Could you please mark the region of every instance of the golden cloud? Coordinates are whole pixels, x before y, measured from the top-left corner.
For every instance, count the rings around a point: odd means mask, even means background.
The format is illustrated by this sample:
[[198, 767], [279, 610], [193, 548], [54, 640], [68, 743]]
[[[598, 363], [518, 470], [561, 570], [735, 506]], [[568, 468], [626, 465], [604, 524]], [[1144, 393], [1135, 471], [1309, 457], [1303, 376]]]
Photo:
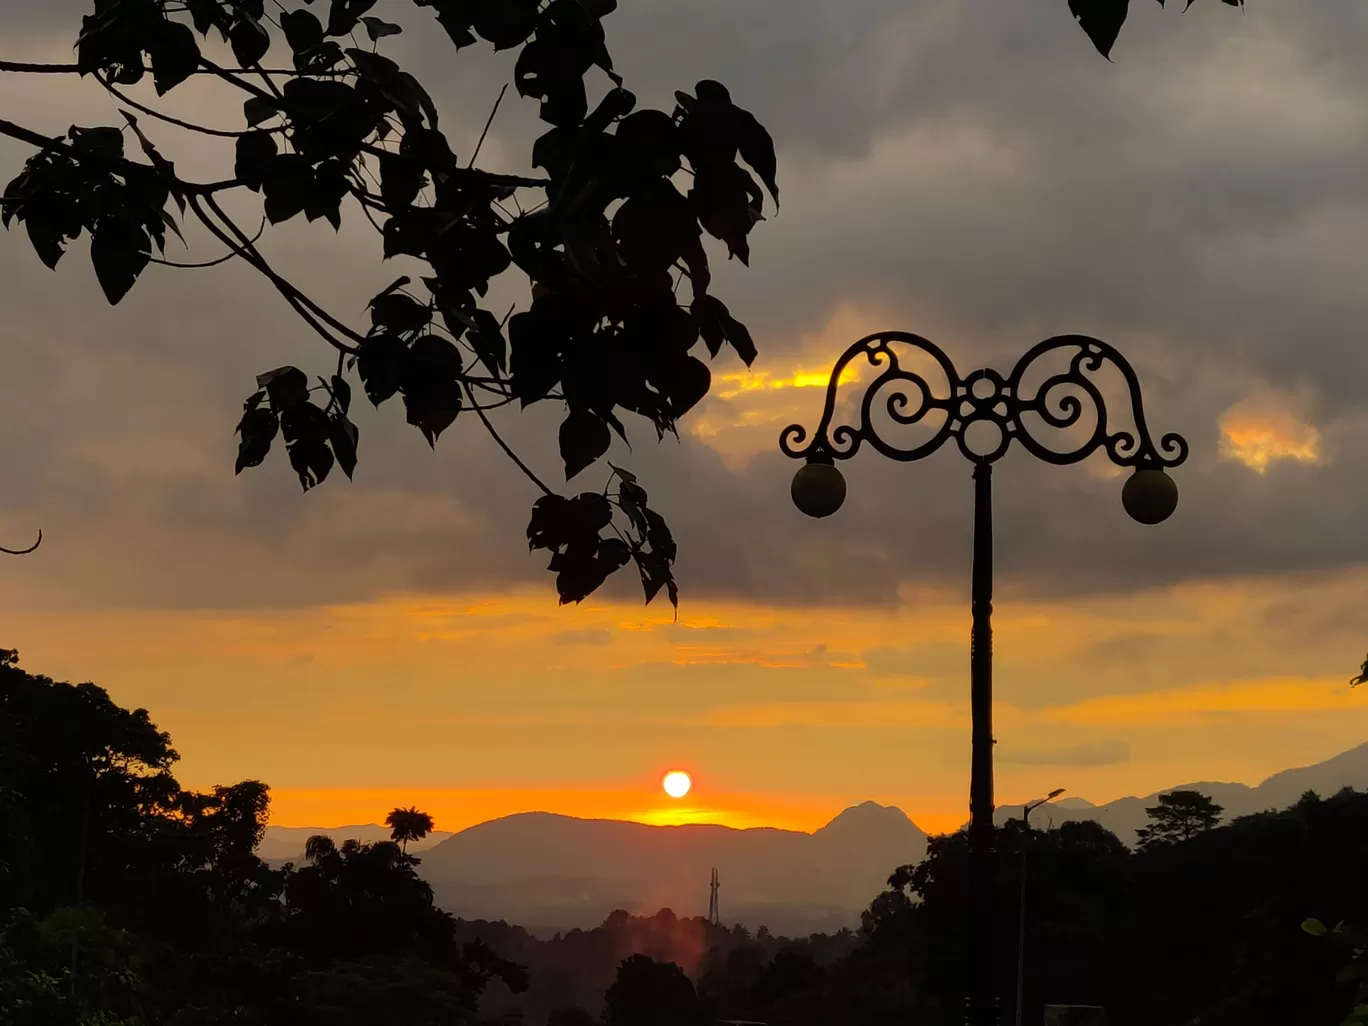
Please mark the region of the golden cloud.
[[1237, 460], [1262, 475], [1274, 461], [1289, 459], [1313, 464], [1320, 463], [1322, 456], [1320, 432], [1312, 425], [1301, 420], [1293, 411], [1293, 404], [1285, 397], [1272, 393], [1264, 393], [1247, 398], [1224, 412], [1219, 419], [1221, 452], [1225, 457]]

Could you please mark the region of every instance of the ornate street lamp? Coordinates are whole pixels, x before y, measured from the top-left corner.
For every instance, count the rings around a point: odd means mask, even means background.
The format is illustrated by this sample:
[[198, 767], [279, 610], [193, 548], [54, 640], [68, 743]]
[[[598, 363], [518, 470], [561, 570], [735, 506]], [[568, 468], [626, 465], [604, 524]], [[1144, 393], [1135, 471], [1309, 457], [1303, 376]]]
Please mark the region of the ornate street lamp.
[[[1149, 436], [1135, 370], [1111, 345], [1082, 335], [1056, 336], [1029, 349], [1005, 378], [995, 370], [981, 369], [961, 378], [944, 352], [925, 338], [905, 332], [881, 332], [864, 338], [847, 349], [832, 370], [821, 419], [810, 440], [803, 425], [790, 425], [781, 433], [780, 448], [789, 457], [807, 461], [792, 480], [792, 498], [799, 509], [811, 517], [826, 517], [840, 509], [847, 489], [835, 461], [851, 458], [866, 443], [884, 456], [903, 463], [924, 459], [951, 439], [972, 464], [975, 485], [971, 611], [971, 762], [969, 848], [969, 989], [965, 1021], [972, 1026], [996, 1026], [1001, 1016], [993, 982], [992, 902], [996, 865], [993, 812], [991, 600], [993, 575], [991, 489], [991, 468], [1016, 441], [1035, 457], [1056, 465], [1074, 464], [1101, 450], [1116, 465], [1133, 469], [1121, 492], [1125, 512], [1141, 524], [1159, 524], [1177, 508], [1177, 488], [1164, 469], [1184, 463], [1189, 445], [1179, 434], [1164, 434], [1157, 448]], [[858, 422], [833, 425], [839, 386], [847, 370], [861, 356], [880, 371], [857, 404]], [[1096, 375], [1109, 365], [1119, 372], [1127, 389], [1135, 431], [1113, 429]], [[905, 445], [887, 437], [872, 417], [878, 405], [893, 428], [922, 428], [922, 436]], [[1041, 429], [1065, 434], [1087, 424], [1083, 415], [1090, 410], [1092, 429], [1086, 438], [1060, 437], [1061, 449], [1052, 448], [1036, 436]], [[1068, 356], [1067, 369], [1049, 372], [1034, 386], [1028, 375], [1058, 355]], [[899, 355], [913, 357], [905, 368]], [[935, 373], [922, 373], [929, 361]]]

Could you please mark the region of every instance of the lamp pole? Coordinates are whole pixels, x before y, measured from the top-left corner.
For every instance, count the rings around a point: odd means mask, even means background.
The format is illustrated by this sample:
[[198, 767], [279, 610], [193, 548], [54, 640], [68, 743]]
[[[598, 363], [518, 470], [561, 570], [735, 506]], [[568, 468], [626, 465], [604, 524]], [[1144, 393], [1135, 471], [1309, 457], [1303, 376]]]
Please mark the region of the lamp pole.
[[[998, 1026], [1001, 1015], [994, 979], [993, 899], [996, 870], [993, 781], [991, 604], [993, 579], [991, 469], [1015, 441], [1037, 458], [1060, 466], [1076, 463], [1101, 450], [1116, 465], [1133, 469], [1122, 490], [1122, 504], [1132, 518], [1149, 525], [1164, 521], [1177, 506], [1177, 488], [1164, 471], [1186, 460], [1188, 444], [1179, 434], [1164, 434], [1157, 447], [1149, 436], [1135, 370], [1110, 344], [1082, 335], [1055, 336], [1032, 347], [1006, 376], [985, 368], [961, 377], [943, 350], [919, 335], [892, 331], [873, 334], [851, 345], [835, 364], [828, 384], [822, 416], [810, 439], [806, 428], [794, 423], [781, 432], [780, 449], [789, 457], [806, 461], [793, 479], [792, 498], [801, 511], [817, 518], [831, 515], [842, 505], [847, 489], [835, 461], [849, 459], [866, 443], [884, 456], [903, 463], [924, 459], [951, 439], [973, 466], [974, 498], [971, 612], [971, 758], [969, 848], [969, 992], [966, 1002], [967, 1026]], [[857, 420], [833, 425], [840, 382], [848, 368], [860, 357], [880, 371], [855, 405]], [[1102, 389], [1094, 378], [1107, 365], [1120, 373], [1128, 393], [1135, 431], [1111, 429]], [[1068, 356], [1067, 369], [1049, 372], [1033, 387], [1027, 374], [1053, 356]], [[891, 436], [891, 429], [921, 428], [922, 435], [905, 441]], [[1063, 449], [1052, 448], [1036, 436], [1053, 430]], [[974, 442], [967, 436], [971, 428], [984, 428], [989, 438]], [[1093, 425], [1082, 441], [1069, 430]], [[875, 402], [881, 397], [880, 412], [888, 424], [875, 422]], [[936, 371], [923, 373], [928, 357]], [[905, 368], [899, 358], [912, 356]]]
[[1024, 1010], [1024, 959], [1026, 932], [1027, 868], [1029, 848], [1031, 841], [1031, 829], [1029, 825], [1029, 816], [1032, 811], [1064, 793], [1064, 789], [1060, 788], [1052, 791], [1045, 797], [1023, 805], [1023, 834], [1020, 869], [1019, 918], [1016, 977], [1016, 1007], [1015, 1022], [1016, 1026], [1023, 1026]]

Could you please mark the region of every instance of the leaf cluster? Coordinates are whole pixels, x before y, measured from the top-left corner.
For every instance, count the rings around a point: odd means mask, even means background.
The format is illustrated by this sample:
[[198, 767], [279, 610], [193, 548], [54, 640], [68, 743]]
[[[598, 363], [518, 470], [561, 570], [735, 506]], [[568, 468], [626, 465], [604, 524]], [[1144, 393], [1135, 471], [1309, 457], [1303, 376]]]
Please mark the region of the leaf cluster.
[[[141, 109], [183, 128], [235, 137], [232, 178], [206, 185], [182, 181], [127, 114], [149, 163], [125, 159], [120, 128], [73, 129], [68, 143], [43, 148], [5, 192], [3, 221], [22, 220], [43, 262], [53, 266], [70, 240], [89, 230], [96, 271], [111, 303], [121, 300], [176, 222], [165, 208], [172, 197], [233, 253], [261, 272], [307, 324], [340, 352], [337, 371], [311, 388], [306, 372], [287, 366], [260, 375], [239, 424], [237, 471], [262, 464], [279, 436], [304, 489], [319, 485], [337, 464], [350, 478], [357, 460], [358, 431], [348, 416], [350, 374], [376, 407], [400, 395], [407, 419], [431, 445], [468, 409], [494, 434], [486, 410], [554, 401], [566, 409], [556, 438], [567, 481], [607, 455], [614, 434], [627, 443], [626, 413], [646, 419], [660, 440], [708, 393], [712, 376], [700, 353], [715, 357], [728, 345], [749, 365], [757, 354], [747, 327], [713, 294], [705, 237], [721, 241], [729, 256], [748, 263], [750, 231], [764, 218], [765, 195], [778, 205], [774, 143], [766, 130], [714, 80], [677, 93], [673, 111], [640, 109], [613, 66], [601, 19], [616, 5], [600, 0], [421, 0], [458, 49], [480, 41], [517, 52], [512, 76], [519, 95], [535, 100], [547, 129], [534, 144], [532, 162], [544, 177], [491, 174], [459, 159], [441, 128], [437, 106], [419, 81], [376, 46], [403, 28], [369, 14], [376, 0], [331, 0], [272, 13], [261, 0], [97, 0], [78, 40], [78, 67], [116, 95], [150, 73], [159, 96], [204, 73], [243, 93], [243, 129], [217, 131]], [[232, 188], [260, 194], [265, 223], [277, 225], [299, 217], [339, 227], [346, 211], [358, 209], [379, 233], [379, 257], [419, 267], [373, 297], [364, 331], [331, 315], [275, 270], [214, 197]], [[610, 501], [624, 538], [603, 536], [592, 550], [566, 517], [585, 503], [557, 496], [518, 460], [547, 495], [533, 515], [535, 534], [552, 537], [561, 601], [578, 601], [629, 560], [637, 563], [648, 601], [664, 587], [674, 602], [674, 544], [660, 519], [629, 486]], [[498, 316], [484, 305], [492, 280], [512, 269], [528, 277], [533, 298], [525, 309]], [[225, 68], [210, 57], [214, 45], [226, 45], [239, 67]], [[267, 68], [268, 58], [284, 50], [290, 68]], [[356, 45], [363, 28], [372, 47]]]

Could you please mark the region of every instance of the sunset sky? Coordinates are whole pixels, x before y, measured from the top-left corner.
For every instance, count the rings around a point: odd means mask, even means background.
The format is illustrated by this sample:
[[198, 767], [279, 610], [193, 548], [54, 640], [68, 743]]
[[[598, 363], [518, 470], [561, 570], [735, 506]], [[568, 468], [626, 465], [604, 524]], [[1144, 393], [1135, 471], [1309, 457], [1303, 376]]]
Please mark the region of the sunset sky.
[[[762, 354], [751, 371], [726, 354], [713, 363], [713, 393], [661, 446], [645, 424], [609, 457], [634, 469], [679, 538], [680, 611], [645, 606], [627, 575], [579, 607], [558, 608], [543, 554], [528, 554], [523, 531], [534, 493], [473, 421], [458, 420], [432, 453], [396, 405], [359, 409], [358, 473], [303, 496], [283, 454], [235, 479], [233, 426], [256, 373], [290, 362], [325, 374], [332, 360], [262, 281], [243, 268], [148, 273], [119, 308], [106, 306], [82, 251], [47, 272], [20, 231], [0, 235], [0, 545], [47, 537], [36, 555], [0, 562], [0, 639], [30, 671], [101, 684], [172, 732], [187, 786], [257, 778], [272, 784], [275, 823], [322, 827], [377, 820], [396, 803], [420, 805], [448, 830], [517, 811], [812, 828], [865, 798], [898, 805], [926, 829], [955, 828], [967, 815], [969, 466], [953, 451], [911, 466], [864, 454], [845, 467], [851, 495], [837, 517], [813, 523], [792, 508], [777, 434], [789, 422], [815, 423], [829, 366], [849, 342], [881, 327], [916, 331], [942, 344], [961, 368], [1009, 366], [1033, 342], [1064, 331], [1099, 335], [1128, 355], [1141, 375], [1152, 429], [1183, 432], [1193, 445], [1173, 520], [1148, 529], [1126, 519], [1112, 467], [1051, 468], [1015, 451], [997, 469], [997, 798], [1018, 803], [1060, 786], [1095, 803], [1195, 780], [1258, 781], [1280, 769], [1320, 761], [1368, 739], [1368, 695], [1347, 687], [1368, 646], [1367, 472], [1368, 68], [1361, 59], [1368, 12], [1358, 0], [1251, 0], [1247, 8], [1138, 4], [1109, 64], [1092, 51], [1065, 4], [969, 0], [624, 0], [605, 24], [617, 67], [644, 105], [670, 108], [673, 90], [715, 77], [775, 135], [783, 209], [754, 232], [749, 270], [714, 250], [716, 291], [750, 326]], [[376, 13], [410, 28], [388, 47], [429, 85], [457, 154], [468, 155], [512, 62], [481, 47], [453, 56], [426, 10], [381, 0]], [[322, 222], [270, 231], [268, 254], [335, 311], [361, 324], [364, 301], [396, 276], [354, 219], [337, 237]], [[89, 83], [0, 76], [0, 111], [48, 134], [119, 118]], [[0, 13], [0, 58], [68, 61], [85, 0], [51, 0]], [[526, 171], [536, 105], [509, 96], [480, 158], [493, 170]], [[553, 408], [503, 416], [499, 426], [548, 480], [560, 475]], [[229, 151], [153, 130], [187, 176], [222, 177]], [[195, 81], [170, 108], [236, 128], [236, 99]], [[694, 774], [694, 792], [678, 803], [660, 793], [660, 775], [677, 766]], [[487, 305], [526, 304], [526, 285], [508, 276]], [[0, 142], [0, 176], [14, 177], [26, 149]], [[208, 241], [188, 232], [193, 260], [218, 255]]]

